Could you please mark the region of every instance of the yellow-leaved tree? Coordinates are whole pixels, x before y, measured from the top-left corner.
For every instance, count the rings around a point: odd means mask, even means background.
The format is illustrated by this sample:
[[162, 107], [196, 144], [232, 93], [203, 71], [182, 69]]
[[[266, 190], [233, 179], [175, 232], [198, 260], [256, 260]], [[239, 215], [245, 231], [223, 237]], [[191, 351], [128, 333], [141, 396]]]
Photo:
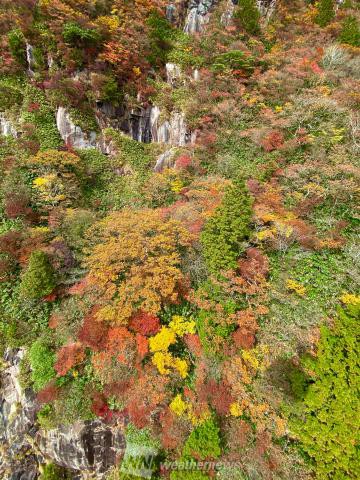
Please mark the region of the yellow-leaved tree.
[[97, 314], [99, 319], [118, 324], [126, 324], [132, 314], [139, 310], [154, 314], [158, 313], [165, 302], [177, 302], [179, 295], [179, 286], [184, 278], [180, 268], [182, 251], [191, 244], [191, 237], [178, 221], [170, 220], [164, 220], [157, 211], [148, 209], [140, 210], [126, 209], [112, 213], [89, 229], [88, 238], [93, 245], [88, 251], [88, 255], [85, 261], [85, 265], [88, 270], [87, 285], [97, 296], [97, 300], [101, 306]]

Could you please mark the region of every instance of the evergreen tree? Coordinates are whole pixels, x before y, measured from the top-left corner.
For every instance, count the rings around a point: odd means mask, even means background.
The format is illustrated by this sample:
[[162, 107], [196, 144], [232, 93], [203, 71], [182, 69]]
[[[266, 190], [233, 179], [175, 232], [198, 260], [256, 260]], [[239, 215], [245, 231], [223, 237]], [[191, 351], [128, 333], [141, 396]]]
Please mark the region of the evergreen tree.
[[40, 338], [31, 345], [29, 352], [29, 358], [31, 369], [31, 379], [33, 383], [33, 389], [37, 392], [44, 388], [56, 375], [56, 372], [53, 366], [55, 361], [55, 355], [45, 338]]
[[8, 33], [8, 37], [9, 47], [12, 55], [17, 62], [21, 65], [26, 66], [27, 61], [26, 58], [26, 42], [24, 36], [22, 32], [19, 28], [15, 28]]
[[20, 287], [21, 293], [25, 298], [38, 299], [51, 293], [56, 286], [53, 268], [52, 267], [46, 254], [41, 251], [36, 251], [31, 254], [27, 270], [23, 275]]
[[359, 24], [355, 16], [348, 16], [344, 21], [342, 30], [339, 38], [341, 42], [355, 47], [360, 47], [360, 29]]
[[202, 233], [200, 238], [203, 249], [203, 255], [211, 273], [217, 274], [221, 271], [236, 268], [236, 261], [243, 251], [242, 244], [250, 232], [249, 227], [252, 213], [251, 202], [243, 180], [237, 180], [226, 191], [221, 204], [218, 208], [215, 213], [207, 222]]
[[333, 19], [335, 15], [334, 4], [334, 0], [320, 0], [318, 7], [318, 14], [316, 18], [316, 22], [319, 26], [324, 27], [329, 24], [332, 19]]
[[358, 478], [360, 463], [357, 447], [359, 443], [359, 417], [360, 407], [359, 394], [360, 382], [358, 353], [360, 346], [360, 341], [358, 324], [360, 319], [360, 303], [348, 305], [347, 310], [339, 309], [338, 316], [332, 329], [326, 326], [321, 328], [321, 339], [319, 343], [317, 357], [307, 357], [302, 361], [306, 371], [310, 372], [309, 383], [302, 395], [302, 404], [296, 406], [296, 419], [292, 422], [293, 431], [298, 435], [302, 448], [314, 462], [316, 478], [323, 479], [337, 479]]
[[239, 19], [243, 28], [250, 34], [256, 35], [260, 33], [260, 26], [259, 22], [260, 18], [260, 13], [256, 5], [256, 0], [239, 0], [237, 9], [236, 9], [234, 17]]

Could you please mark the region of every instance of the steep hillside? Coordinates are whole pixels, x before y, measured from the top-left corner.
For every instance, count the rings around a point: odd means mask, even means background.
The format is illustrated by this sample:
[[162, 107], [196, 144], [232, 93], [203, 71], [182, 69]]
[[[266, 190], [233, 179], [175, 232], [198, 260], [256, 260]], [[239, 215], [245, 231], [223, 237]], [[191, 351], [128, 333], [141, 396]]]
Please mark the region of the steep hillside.
[[359, 296], [360, 10], [357, 0], [172, 0], [0, 0], [0, 230], [0, 477], [5, 480], [128, 480], [140, 478], [179, 480], [330, 480], [357, 479], [360, 475], [359, 439], [360, 424]]

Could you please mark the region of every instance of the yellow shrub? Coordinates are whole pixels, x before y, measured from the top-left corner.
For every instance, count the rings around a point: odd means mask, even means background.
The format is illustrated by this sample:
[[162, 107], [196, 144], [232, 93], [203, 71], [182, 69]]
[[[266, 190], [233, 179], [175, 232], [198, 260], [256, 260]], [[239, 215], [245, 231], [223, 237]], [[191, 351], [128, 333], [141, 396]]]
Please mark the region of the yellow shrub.
[[360, 296], [348, 293], [344, 293], [340, 298], [341, 302], [345, 304], [355, 305], [360, 304]]
[[180, 394], [177, 394], [171, 402], [169, 406], [170, 410], [179, 416], [184, 414], [186, 411], [188, 407], [186, 403], [187, 402], [184, 402]]
[[187, 321], [181, 316], [174, 315], [172, 319], [169, 324], [169, 328], [177, 335], [181, 337], [185, 334], [194, 334], [195, 332], [195, 322], [192, 320]]
[[170, 369], [173, 363], [173, 359], [172, 355], [168, 352], [156, 352], [153, 357], [152, 360], [153, 363], [157, 368], [160, 374], [165, 375], [169, 374], [171, 370]]
[[170, 345], [174, 344], [176, 340], [176, 336], [175, 332], [171, 329], [167, 327], [162, 327], [159, 333], [153, 337], [149, 339], [149, 346], [151, 352], [167, 351]]
[[186, 378], [188, 374], [188, 369], [189, 369], [188, 365], [186, 361], [179, 358], [175, 358], [174, 361], [174, 366], [182, 378]]
[[287, 289], [296, 293], [301, 296], [304, 296], [306, 293], [306, 288], [302, 285], [295, 281], [291, 279], [288, 279], [286, 283], [286, 285]]
[[235, 402], [230, 405], [230, 409], [229, 410], [231, 415], [235, 417], [240, 417], [243, 413], [243, 411], [240, 406], [237, 402]]

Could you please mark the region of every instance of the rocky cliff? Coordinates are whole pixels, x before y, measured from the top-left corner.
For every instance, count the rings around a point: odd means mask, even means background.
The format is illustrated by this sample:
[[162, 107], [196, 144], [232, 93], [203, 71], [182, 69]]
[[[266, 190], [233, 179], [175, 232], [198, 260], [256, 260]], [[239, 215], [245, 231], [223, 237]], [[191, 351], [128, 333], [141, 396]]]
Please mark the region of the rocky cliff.
[[20, 363], [24, 355], [24, 351], [8, 349], [5, 353], [0, 379], [0, 476], [1, 480], [35, 480], [39, 474], [39, 465], [51, 461], [66, 468], [74, 473], [74, 478], [83, 479], [88, 478], [93, 474], [99, 479], [103, 478], [105, 472], [122, 458], [125, 449], [124, 430], [124, 422], [119, 420], [115, 423], [110, 425], [98, 419], [93, 421], [79, 422], [48, 431], [40, 430], [36, 422], [36, 412], [38, 407], [35, 394], [29, 389], [22, 389], [19, 381]]

